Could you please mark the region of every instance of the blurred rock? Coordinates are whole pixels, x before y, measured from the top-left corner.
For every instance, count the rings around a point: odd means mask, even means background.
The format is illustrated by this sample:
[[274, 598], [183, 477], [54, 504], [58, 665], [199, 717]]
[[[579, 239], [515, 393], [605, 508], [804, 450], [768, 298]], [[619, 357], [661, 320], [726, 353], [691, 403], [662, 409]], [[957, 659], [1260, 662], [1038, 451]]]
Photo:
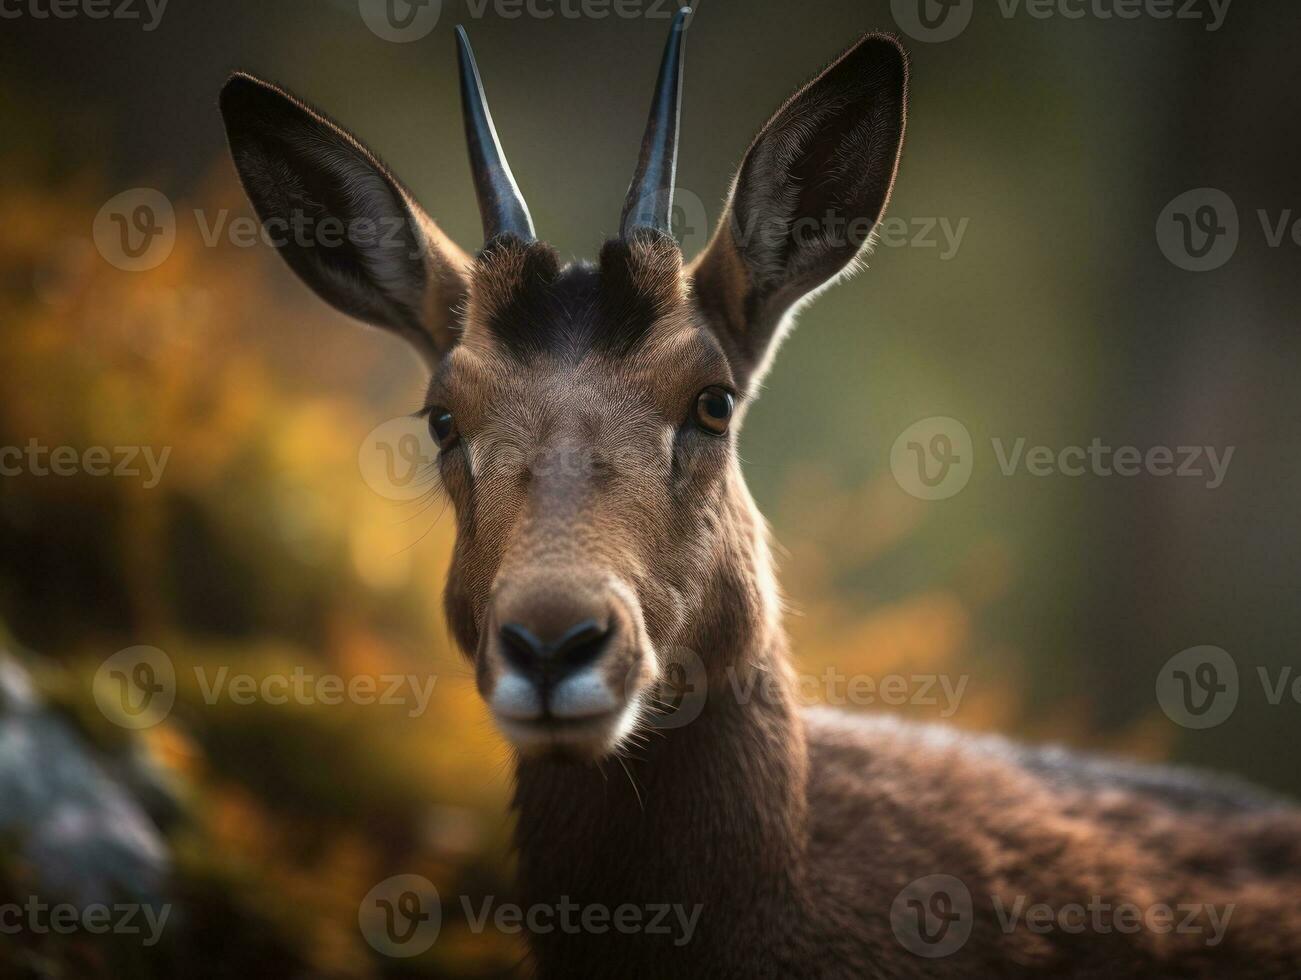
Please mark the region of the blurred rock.
[[61, 717], [41, 700], [26, 669], [10, 654], [0, 648], [0, 837], [4, 842], [0, 864], [10, 887], [26, 887], [46, 898], [87, 905], [126, 897], [141, 902], [161, 901], [170, 865], [168, 850], [154, 822], [119, 779], [114, 778], [92, 747]]

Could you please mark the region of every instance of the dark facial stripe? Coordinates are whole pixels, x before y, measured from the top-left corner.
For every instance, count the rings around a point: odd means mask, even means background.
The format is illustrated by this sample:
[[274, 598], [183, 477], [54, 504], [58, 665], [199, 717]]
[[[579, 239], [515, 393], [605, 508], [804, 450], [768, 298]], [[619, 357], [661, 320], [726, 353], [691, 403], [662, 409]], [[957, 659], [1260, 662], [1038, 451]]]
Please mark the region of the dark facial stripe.
[[517, 357], [526, 358], [545, 349], [551, 341], [549, 326], [557, 322], [562, 311], [557, 300], [555, 287], [561, 273], [559, 256], [555, 249], [544, 243], [526, 243], [512, 236], [500, 236], [489, 241], [478, 257], [475, 275], [475, 294], [486, 315], [486, 326], [496, 340]]
[[660, 280], [670, 266], [661, 250], [666, 246], [673, 249], [672, 265], [676, 269], [680, 256], [676, 244], [667, 236], [650, 237], [650, 233], [639, 233], [647, 236], [643, 241], [610, 240], [600, 252], [600, 333], [594, 340], [596, 346], [616, 356], [627, 356], [644, 340], [655, 322], [669, 311], [675, 290], [673, 283]]
[[542, 243], [524, 243], [509, 236], [494, 240], [480, 253], [474, 291], [484, 314], [484, 324], [495, 340], [514, 356], [524, 361], [542, 354], [574, 358], [591, 351], [626, 357], [644, 341], [656, 321], [671, 311], [680, 298], [681, 255], [675, 242], [667, 236], [651, 236], [654, 240], [610, 241], [602, 248], [599, 266], [578, 262], [561, 270], [557, 251]]

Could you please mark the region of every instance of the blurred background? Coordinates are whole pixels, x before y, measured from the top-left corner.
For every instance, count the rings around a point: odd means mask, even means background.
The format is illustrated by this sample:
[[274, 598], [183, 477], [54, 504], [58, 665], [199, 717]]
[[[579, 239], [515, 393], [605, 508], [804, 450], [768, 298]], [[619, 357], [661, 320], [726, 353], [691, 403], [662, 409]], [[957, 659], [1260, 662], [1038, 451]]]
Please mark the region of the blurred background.
[[[7, 976], [510, 976], [523, 951], [518, 935], [470, 927], [462, 901], [510, 895], [509, 764], [444, 624], [439, 602], [454, 528], [441, 499], [376, 492], [364, 471], [368, 432], [421, 406], [424, 376], [398, 341], [350, 323], [317, 300], [265, 245], [238, 236], [230, 223], [251, 216], [226, 151], [215, 95], [237, 67], [280, 82], [357, 133], [389, 163], [446, 231], [472, 251], [482, 240], [460, 126], [452, 27], [461, 20], [472, 35], [500, 134], [541, 234], [567, 255], [590, 258], [615, 226], [635, 158], [672, 3], [436, 3], [415, 9], [405, 38], [370, 0], [81, 3], [59, 18], [43, 0], [22, 0], [0, 22], [0, 447], [15, 447], [0, 489], [0, 901], [97, 901], [118, 893], [175, 907], [160, 940], [22, 931], [0, 936], [0, 972]], [[679, 173], [680, 234], [693, 254], [711, 231], [733, 170], [754, 132], [794, 88], [865, 29], [898, 32], [911, 50], [914, 80], [907, 141], [887, 232], [863, 274], [818, 300], [785, 346], [741, 440], [747, 477], [776, 534], [800, 670], [872, 677], [935, 675], [964, 686], [959, 703], [856, 704], [855, 708], [1233, 772], [1288, 795], [1301, 792], [1293, 754], [1301, 708], [1287, 686], [1301, 667], [1298, 327], [1301, 6], [1291, 3], [1193, 4], [1197, 18], [1053, 13], [1040, 18], [1013, 4], [958, 4], [947, 27], [925, 27], [905, 0], [822, 0], [816, 5], [705, 0], [689, 31]], [[1218, 485], [1203, 455], [1200, 476], [1004, 473], [998, 447], [1211, 447], [1230, 463]], [[295, 673], [434, 679], [428, 704], [330, 704], [206, 697], [212, 678]], [[358, 921], [359, 902], [377, 882], [405, 872], [426, 877], [443, 897], [439, 938], [417, 957], [386, 957]], [[1157, 698], [1163, 666], [1182, 650], [1211, 645], [1228, 652], [1239, 674], [1236, 709], [1204, 730], [1176, 722]], [[918, 499], [890, 459], [895, 440], [920, 418], [956, 419], [972, 438], [969, 483], [940, 500]], [[109, 657], [144, 645], [162, 652], [177, 681], [170, 712], [136, 728], [101, 707]], [[144, 187], [172, 207], [170, 251], [144, 268], [103, 245], [115, 198]], [[1210, 201], [1217, 229], [1237, 217], [1237, 249], [1180, 255], [1172, 202], [1200, 229]], [[89, 448], [136, 447], [135, 475], [93, 475]], [[31, 445], [76, 452], [65, 476], [31, 462]], [[142, 447], [166, 463], [152, 480]]]

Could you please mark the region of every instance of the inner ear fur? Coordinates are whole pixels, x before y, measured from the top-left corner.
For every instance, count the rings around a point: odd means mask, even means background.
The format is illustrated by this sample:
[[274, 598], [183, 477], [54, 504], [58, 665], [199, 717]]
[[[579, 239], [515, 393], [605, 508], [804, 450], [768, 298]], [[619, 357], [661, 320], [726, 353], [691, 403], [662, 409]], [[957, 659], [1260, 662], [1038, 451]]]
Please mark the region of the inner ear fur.
[[908, 77], [906, 54], [893, 36], [865, 35], [782, 105], [762, 128], [744, 156], [715, 236], [690, 269], [695, 300], [733, 359], [738, 376], [747, 387], [759, 381], [793, 308], [803, 299], [851, 271], [869, 246], [872, 231], [883, 215], [894, 184], [905, 130]]
[[239, 72], [228, 80], [219, 99], [232, 155], [246, 193], [280, 255], [315, 292], [339, 310], [362, 321], [392, 331], [409, 342], [426, 363], [432, 364], [453, 343], [454, 310], [465, 296], [471, 259], [437, 227], [408, 191], [363, 143], [349, 132], [276, 85]]

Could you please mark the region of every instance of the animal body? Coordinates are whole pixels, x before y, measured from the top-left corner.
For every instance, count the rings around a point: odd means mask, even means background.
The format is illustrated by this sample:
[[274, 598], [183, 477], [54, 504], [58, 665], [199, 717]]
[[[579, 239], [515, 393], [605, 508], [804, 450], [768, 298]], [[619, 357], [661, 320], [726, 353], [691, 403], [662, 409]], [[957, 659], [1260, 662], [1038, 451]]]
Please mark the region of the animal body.
[[[278, 251], [314, 290], [339, 309], [409, 340], [431, 372], [425, 404], [440, 482], [454, 505], [458, 534], [444, 604], [494, 721], [517, 750], [515, 799], [521, 899], [524, 906], [606, 911], [583, 928], [533, 931], [532, 962], [543, 977], [1294, 977], [1301, 974], [1301, 817], [1289, 805], [1245, 787], [891, 721], [799, 708], [765, 525], [745, 487], [735, 437], [783, 334], [802, 302], [855, 268], [889, 200], [904, 137], [908, 74], [904, 51], [891, 36], [864, 35], [776, 111], [744, 155], [715, 236], [689, 263], [669, 232], [687, 12], [675, 18], [619, 232], [594, 261], [566, 265], [537, 235], [499, 142], [467, 37], [457, 32], [466, 130], [486, 241], [473, 256], [452, 242], [362, 142], [281, 89], [244, 73], [233, 76], [220, 96], [232, 153], [246, 190], [267, 229], [337, 223], [351, 232], [333, 246], [285, 235]], [[665, 724], [671, 677], [689, 675], [705, 697], [689, 724]]]

